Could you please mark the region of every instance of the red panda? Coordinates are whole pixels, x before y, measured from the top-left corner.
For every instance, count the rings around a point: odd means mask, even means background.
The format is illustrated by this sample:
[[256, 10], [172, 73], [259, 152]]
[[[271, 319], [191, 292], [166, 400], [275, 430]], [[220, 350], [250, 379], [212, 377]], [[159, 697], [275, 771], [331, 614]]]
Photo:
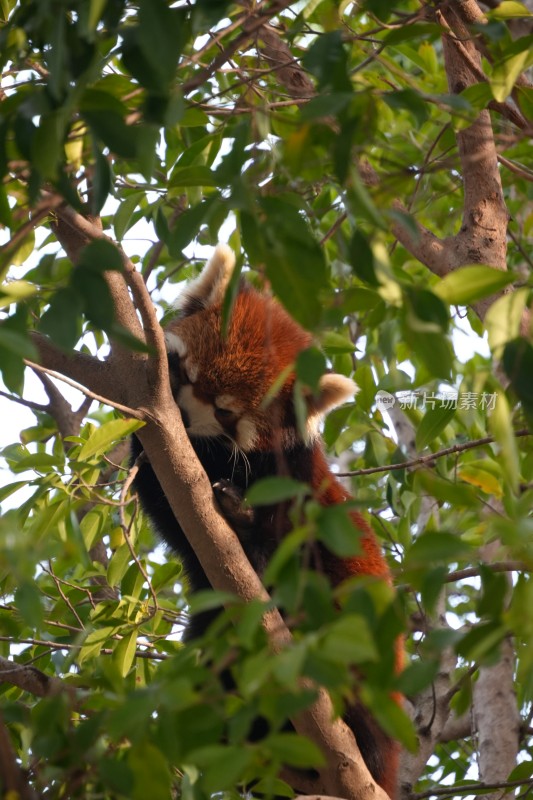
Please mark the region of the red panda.
[[[165, 330], [172, 388], [191, 442], [209, 478], [224, 513], [235, 530], [254, 569], [261, 575], [280, 541], [291, 530], [286, 504], [245, 511], [240, 505], [240, 496], [258, 478], [283, 473], [308, 484], [320, 505], [328, 506], [345, 502], [351, 496], [329, 470], [319, 433], [319, 423], [324, 414], [354, 395], [356, 387], [352, 380], [337, 374], [322, 375], [318, 393], [306, 395], [307, 417], [304, 431], [298, 424], [293, 399], [295, 376], [291, 368], [298, 354], [312, 344], [311, 335], [300, 327], [275, 299], [241, 282], [225, 332], [223, 328], [221, 306], [235, 263], [234, 252], [220, 244], [199, 277], [189, 285], [178, 303], [178, 314]], [[143, 507], [164, 540], [181, 557], [191, 592], [210, 587], [207, 577], [171, 510], [149, 462], [143, 462], [134, 483]], [[370, 773], [391, 797], [395, 794], [399, 747], [384, 733], [362, 704], [346, 710], [345, 720], [352, 729]], [[320, 544], [316, 568], [325, 573], [334, 586], [353, 575], [370, 575], [389, 579], [389, 571], [375, 535], [366, 520], [356, 510], [350, 514], [361, 539], [361, 555], [341, 560]], [[193, 615], [184, 638], [192, 640], [205, 632], [215, 612]], [[134, 439], [133, 458], [142, 450], [138, 440]]]

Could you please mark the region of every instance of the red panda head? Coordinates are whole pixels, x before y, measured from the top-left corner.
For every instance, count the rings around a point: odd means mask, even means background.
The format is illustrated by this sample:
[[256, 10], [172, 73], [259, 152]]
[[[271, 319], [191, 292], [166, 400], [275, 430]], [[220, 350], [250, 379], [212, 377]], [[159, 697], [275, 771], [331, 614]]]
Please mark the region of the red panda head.
[[[294, 374], [292, 367], [299, 352], [310, 347], [312, 336], [301, 328], [274, 299], [243, 284], [237, 294], [225, 335], [222, 330], [221, 306], [235, 263], [234, 254], [227, 245], [219, 245], [199, 277], [185, 291], [178, 304], [180, 314], [166, 329], [167, 348], [173, 372], [172, 355], [179, 356], [179, 376], [173, 375], [176, 400], [183, 414], [188, 433], [192, 437], [226, 436], [244, 452], [271, 450], [292, 445], [303, 437], [298, 428], [293, 402]], [[356, 385], [343, 375], [327, 374], [321, 378], [318, 394], [306, 394], [307, 422], [303, 438], [309, 442], [318, 436], [318, 422], [327, 411], [355, 394]]]

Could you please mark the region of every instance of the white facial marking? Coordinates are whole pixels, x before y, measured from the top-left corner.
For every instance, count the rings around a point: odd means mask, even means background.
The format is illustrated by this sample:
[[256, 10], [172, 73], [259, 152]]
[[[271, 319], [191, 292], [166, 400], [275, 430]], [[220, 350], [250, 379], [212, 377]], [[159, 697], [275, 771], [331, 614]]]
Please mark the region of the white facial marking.
[[188, 358], [185, 363], [185, 368], [188, 377], [191, 383], [195, 383], [198, 379], [199, 369], [198, 365]]
[[176, 334], [172, 332], [167, 330], [164, 334], [167, 352], [170, 353], [177, 353], [181, 359], [186, 355], [188, 349], [186, 344], [181, 337]]
[[258, 433], [255, 423], [251, 420], [243, 416], [237, 423], [236, 428], [236, 440], [238, 445], [243, 451], [248, 452], [252, 450], [256, 441]]
[[189, 423], [187, 429], [187, 433], [191, 436], [217, 436], [224, 433], [224, 429], [216, 419], [214, 413], [214, 407], [209, 403], [204, 403], [194, 396], [192, 385], [186, 385], [181, 387], [177, 396], [177, 402], [179, 407], [187, 414]]
[[242, 412], [242, 406], [234, 396], [228, 394], [224, 394], [216, 397], [215, 402], [216, 407], [226, 410], [232, 411], [233, 413], [238, 414]]

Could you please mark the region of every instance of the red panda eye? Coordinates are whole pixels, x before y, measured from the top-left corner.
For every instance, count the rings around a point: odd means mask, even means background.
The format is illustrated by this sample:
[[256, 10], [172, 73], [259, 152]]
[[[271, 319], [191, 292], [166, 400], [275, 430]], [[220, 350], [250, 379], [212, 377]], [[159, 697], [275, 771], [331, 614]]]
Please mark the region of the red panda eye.
[[215, 415], [219, 418], [225, 420], [229, 420], [235, 416], [235, 412], [229, 409], [220, 408], [215, 406]]

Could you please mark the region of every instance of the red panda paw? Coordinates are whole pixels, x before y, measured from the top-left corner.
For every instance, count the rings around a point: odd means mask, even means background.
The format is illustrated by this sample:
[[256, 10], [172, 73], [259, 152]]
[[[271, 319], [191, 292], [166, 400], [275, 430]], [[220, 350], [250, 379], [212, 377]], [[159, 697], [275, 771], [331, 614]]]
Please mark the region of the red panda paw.
[[212, 486], [215, 496], [224, 516], [230, 525], [238, 534], [242, 531], [248, 531], [254, 524], [254, 514], [253, 509], [245, 505], [242, 490], [230, 481], [226, 479], [221, 479], [216, 482]]

